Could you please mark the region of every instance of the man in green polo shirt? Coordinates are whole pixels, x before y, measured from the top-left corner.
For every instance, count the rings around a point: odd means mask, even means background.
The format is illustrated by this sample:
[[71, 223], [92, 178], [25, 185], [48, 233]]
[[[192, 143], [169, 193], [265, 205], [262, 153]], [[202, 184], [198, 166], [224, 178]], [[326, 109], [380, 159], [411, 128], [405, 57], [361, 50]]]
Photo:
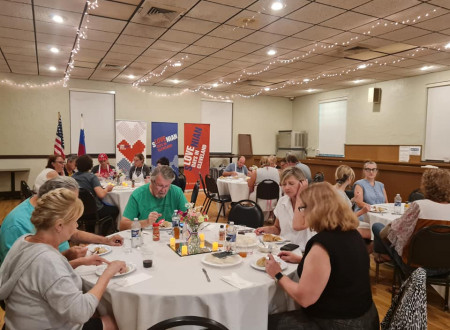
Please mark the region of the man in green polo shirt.
[[150, 183], [142, 186], [138, 188], [132, 193], [124, 211], [120, 224], [120, 230], [125, 230], [131, 228], [132, 222], [134, 218], [139, 218], [141, 225], [141, 229], [150, 226], [156, 221], [163, 219], [170, 222], [174, 210], [179, 210], [186, 211], [187, 200], [180, 188], [171, 184], [176, 177], [173, 171], [169, 166], [163, 165], [155, 168], [151, 175]]

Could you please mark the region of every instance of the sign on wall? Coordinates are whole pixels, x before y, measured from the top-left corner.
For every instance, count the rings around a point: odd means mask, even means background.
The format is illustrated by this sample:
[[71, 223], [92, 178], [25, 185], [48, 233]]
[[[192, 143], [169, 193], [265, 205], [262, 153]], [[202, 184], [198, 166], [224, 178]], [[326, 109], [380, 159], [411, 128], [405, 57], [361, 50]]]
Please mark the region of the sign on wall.
[[145, 158], [146, 152], [146, 145], [147, 123], [143, 121], [132, 121], [116, 120], [116, 162], [117, 168], [121, 170], [127, 175], [133, 163], [134, 156], [137, 154], [142, 153]]
[[151, 142], [152, 140], [151, 153], [152, 165], [154, 168], [157, 164], [157, 161], [162, 157], [168, 158], [170, 165], [178, 176], [179, 171], [178, 164], [178, 123], [160, 122], [151, 122]]
[[198, 124], [184, 123], [184, 173], [186, 177], [186, 189], [192, 189], [194, 185], [199, 179], [199, 173], [201, 173], [203, 177], [207, 174], [209, 174], [209, 155], [210, 133], [210, 124]]

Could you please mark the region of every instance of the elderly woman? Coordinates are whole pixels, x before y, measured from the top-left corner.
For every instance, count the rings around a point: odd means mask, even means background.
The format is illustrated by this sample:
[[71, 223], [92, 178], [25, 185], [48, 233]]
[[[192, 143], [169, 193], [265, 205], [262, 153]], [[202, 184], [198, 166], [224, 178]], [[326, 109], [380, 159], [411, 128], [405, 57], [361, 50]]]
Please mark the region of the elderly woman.
[[299, 202], [299, 193], [308, 187], [308, 182], [302, 171], [296, 167], [288, 167], [281, 173], [281, 184], [284, 194], [279, 200], [274, 211], [276, 217], [274, 225], [257, 228], [254, 232], [258, 235], [268, 233], [282, 236], [284, 238], [291, 241], [291, 242], [299, 245], [301, 250], [304, 251], [307, 242], [315, 233], [305, 226], [296, 228], [293, 227], [294, 210]]
[[109, 215], [115, 221], [119, 213], [119, 209], [113, 205], [108, 205], [103, 203], [102, 200], [113, 188], [112, 184], [105, 187], [107, 188], [102, 188], [102, 187], [97, 176], [90, 172], [93, 165], [93, 159], [88, 155], [83, 155], [77, 158], [76, 164], [78, 171], [72, 176], [78, 183], [80, 187], [89, 191], [95, 197], [99, 218], [103, 218]]
[[[383, 254], [382, 259], [387, 259], [387, 254], [406, 272], [410, 270], [406, 264], [410, 240], [414, 233], [427, 226], [434, 225], [450, 225], [450, 171], [441, 169], [429, 169], [423, 173], [421, 183], [421, 191], [424, 193], [425, 199], [414, 201], [401, 217], [398, 218], [386, 227], [380, 223], [376, 223], [371, 227], [374, 234], [374, 250]], [[431, 272], [427, 270], [428, 275], [437, 275], [448, 271]]]
[[59, 175], [64, 175], [64, 168], [65, 162], [63, 157], [59, 155], [50, 155], [48, 158], [46, 168], [40, 172], [36, 178], [35, 183], [33, 189], [36, 192], [38, 192], [43, 183], [50, 179], [57, 177]]
[[109, 164], [109, 160], [107, 155], [105, 153], [101, 153], [98, 155], [98, 159], [99, 165], [94, 166], [91, 171], [93, 173], [97, 176], [100, 177], [107, 178], [113, 175], [115, 170], [115, 167]]
[[77, 155], [72, 154], [67, 157], [65, 166], [64, 167], [64, 172], [66, 176], [72, 176], [75, 172], [76, 167], [76, 163]]
[[86, 293], [82, 293], [82, 281], [65, 258], [58, 251], [58, 245], [67, 240], [73, 235], [77, 228], [77, 220], [83, 212], [83, 205], [74, 192], [64, 188], [59, 188], [48, 193], [40, 198], [30, 220], [36, 228], [36, 233], [32, 235], [28, 234], [22, 236], [16, 241], [7, 255], [0, 269], [1, 284], [0, 291], [0, 299], [5, 300], [6, 304], [5, 320], [8, 328], [13, 329], [117, 329], [116, 325], [112, 316], [104, 316], [100, 319], [91, 318], [93, 315], [110, 279], [118, 272], [126, 272], [126, 264], [121, 261], [110, 262], [98, 256], [86, 257], [86, 265], [98, 265], [102, 263], [108, 263], [107, 267], [92, 289]]
[[[336, 183], [334, 186], [345, 201], [352, 209], [352, 203], [345, 192], [348, 186], [352, 186], [351, 185], [355, 178], [355, 174], [352, 168], [346, 165], [340, 165], [336, 170], [335, 175]], [[362, 236], [366, 239], [370, 239], [371, 235], [369, 225], [361, 221], [358, 230]], [[362, 208], [356, 212], [356, 216], [358, 217], [370, 211], [370, 206], [366, 204], [363, 208]]]
[[318, 233], [309, 240], [303, 257], [290, 252], [280, 252], [279, 256], [286, 261], [299, 264], [297, 272], [299, 277], [298, 283], [283, 275], [280, 266], [270, 254], [266, 264], [266, 272], [302, 307], [297, 310], [269, 316], [269, 329], [379, 329], [378, 313], [372, 299], [369, 274], [369, 259], [364, 242], [357, 230], [358, 221], [355, 215], [333, 187], [329, 183], [321, 182], [311, 186], [301, 192], [295, 209], [294, 228], [301, 228], [306, 225]]
[[138, 182], [144, 182], [145, 178], [150, 175], [151, 170], [148, 166], [144, 164], [145, 159], [143, 154], [141, 153], [135, 155], [134, 160], [134, 165], [130, 168], [129, 175], [130, 180], [134, 180]]
[[357, 205], [357, 211], [363, 208], [367, 205], [370, 205], [384, 203], [388, 203], [387, 195], [383, 183], [375, 180], [378, 172], [377, 165], [374, 161], [369, 161], [364, 164], [363, 170], [364, 172], [364, 178], [355, 182], [354, 195], [354, 200]]

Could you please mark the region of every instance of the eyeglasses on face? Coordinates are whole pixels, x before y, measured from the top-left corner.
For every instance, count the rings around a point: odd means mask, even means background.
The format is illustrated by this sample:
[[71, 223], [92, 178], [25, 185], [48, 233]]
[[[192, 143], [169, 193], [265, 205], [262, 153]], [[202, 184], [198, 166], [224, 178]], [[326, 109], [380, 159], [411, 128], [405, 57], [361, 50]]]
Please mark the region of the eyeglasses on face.
[[171, 184], [165, 185], [155, 184], [157, 189], [160, 190], [171, 188], [170, 187]]
[[304, 206], [297, 207], [299, 208], [297, 209], [301, 212], [304, 212], [307, 207], [305, 204]]
[[60, 164], [63, 165], [66, 163], [63, 161], [55, 161], [55, 162]]
[[378, 169], [376, 168], [364, 168], [364, 171], [369, 172], [377, 172]]

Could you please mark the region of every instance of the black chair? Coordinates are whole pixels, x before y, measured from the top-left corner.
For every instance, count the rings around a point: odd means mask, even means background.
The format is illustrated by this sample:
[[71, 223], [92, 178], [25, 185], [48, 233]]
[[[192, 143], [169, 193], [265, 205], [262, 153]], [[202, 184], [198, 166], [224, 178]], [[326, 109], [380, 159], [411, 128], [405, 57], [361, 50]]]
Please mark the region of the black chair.
[[195, 208], [196, 201], [198, 197], [200, 183], [198, 179], [194, 186], [192, 191], [190, 203], [192, 203], [194, 206]]
[[184, 193], [186, 186], [186, 178], [183, 173], [180, 172], [178, 176], [178, 185], [182, 190]]
[[324, 177], [324, 173], [322, 172], [317, 172], [314, 176], [312, 181], [315, 183], [319, 182], [323, 182], [325, 180]]
[[78, 220], [80, 228], [88, 232], [89, 232], [104, 236], [110, 235], [116, 231], [115, 221], [110, 215], [100, 219], [98, 213], [95, 198], [92, 193], [85, 189], [81, 188], [79, 190], [79, 199], [83, 202], [84, 208], [83, 214]]
[[207, 190], [207, 188], [204, 180], [201, 173], [199, 173], [199, 176], [203, 191], [205, 195], [205, 199], [202, 205], [202, 210], [206, 212], [209, 207], [209, 205], [211, 201], [211, 196]]
[[216, 181], [209, 175], [206, 175], [205, 178], [206, 188], [210, 198], [209, 203], [206, 208], [205, 214], [206, 213], [208, 213], [209, 209], [210, 206], [212, 201], [220, 203], [221, 205], [219, 209], [216, 221], [217, 222], [220, 216], [221, 211], [223, 210], [224, 217], [226, 217], [226, 212], [225, 204], [232, 201], [230, 195], [225, 195], [221, 196], [219, 193]]
[[228, 218], [229, 221], [234, 221], [235, 224], [240, 225], [244, 225], [253, 228], [257, 228], [263, 226], [264, 222], [264, 216], [263, 212], [260, 207], [256, 203], [251, 200], [242, 200], [234, 204], [229, 213]]
[[[445, 269], [450, 270], [450, 226], [446, 225], [432, 225], [423, 228], [414, 233], [411, 239], [408, 252], [407, 263], [410, 269], [414, 270], [414, 267], [419, 266], [426, 269], [435, 270]], [[448, 310], [450, 281], [450, 271], [445, 274], [434, 276], [427, 276], [427, 283], [430, 284], [445, 286], [444, 310]], [[401, 282], [410, 275], [411, 271], [406, 273], [396, 264], [394, 270], [393, 295], [397, 287], [397, 283]]]
[[409, 202], [413, 202], [417, 200], [420, 200], [425, 199], [424, 193], [420, 192], [420, 189], [416, 189], [409, 195], [408, 200]]
[[268, 179], [261, 181], [256, 187], [256, 202], [258, 202], [258, 199], [268, 200], [272, 200], [276, 199], [278, 202], [279, 196], [280, 188], [279, 184], [275, 181], [270, 179]]
[[32, 196], [33, 194], [30, 188], [27, 183], [23, 180], [22, 179], [20, 186], [21, 184], [21, 196], [22, 200], [24, 200]]
[[216, 330], [229, 330], [225, 326], [218, 322], [214, 320], [205, 317], [193, 316], [177, 316], [179, 317], [174, 317], [167, 320], [162, 321], [152, 326], [147, 330], [164, 330], [176, 327], [187, 325], [192, 325], [204, 327], [205, 329]]

